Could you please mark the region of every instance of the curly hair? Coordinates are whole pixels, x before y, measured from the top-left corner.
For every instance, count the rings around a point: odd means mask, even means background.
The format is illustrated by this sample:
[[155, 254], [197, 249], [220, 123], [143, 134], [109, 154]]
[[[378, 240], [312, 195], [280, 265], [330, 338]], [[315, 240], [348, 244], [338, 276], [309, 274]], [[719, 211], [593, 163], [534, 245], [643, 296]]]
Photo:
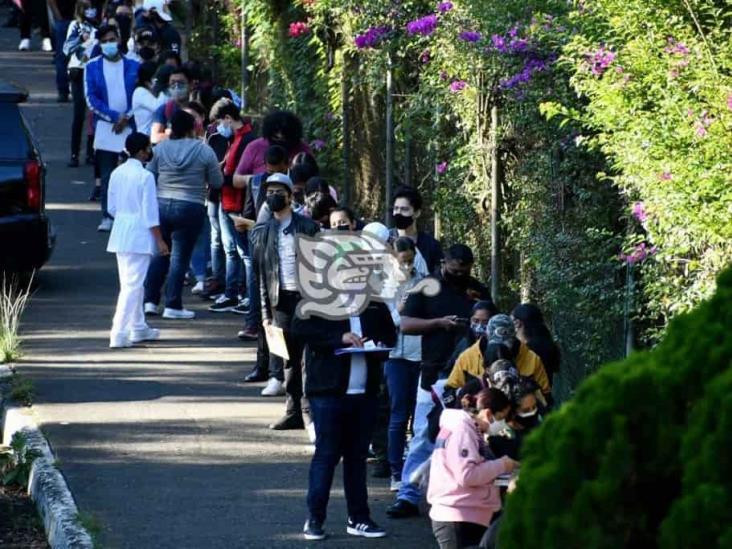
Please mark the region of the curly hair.
[[300, 120], [294, 113], [287, 111], [273, 111], [264, 118], [262, 125], [262, 136], [270, 142], [277, 141], [275, 138], [279, 133], [284, 138], [283, 145], [290, 151], [301, 142], [303, 135], [303, 128]]

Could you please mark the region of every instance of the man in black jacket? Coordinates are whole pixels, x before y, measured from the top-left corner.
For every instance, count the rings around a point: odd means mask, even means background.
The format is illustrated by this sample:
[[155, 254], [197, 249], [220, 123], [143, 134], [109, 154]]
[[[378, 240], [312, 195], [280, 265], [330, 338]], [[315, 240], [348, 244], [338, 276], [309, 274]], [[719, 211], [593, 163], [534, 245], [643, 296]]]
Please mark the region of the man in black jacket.
[[388, 309], [383, 303], [373, 302], [359, 315], [345, 320], [330, 320], [318, 317], [303, 319], [296, 317], [293, 324], [293, 330], [296, 336], [307, 343], [305, 393], [308, 398], [316, 433], [315, 452], [311, 463], [307, 501], [310, 516], [304, 527], [304, 537], [309, 540], [323, 539], [325, 535], [323, 528], [335, 468], [342, 456], [343, 460], [343, 481], [348, 510], [347, 534], [371, 538], [383, 537], [386, 533], [371, 520], [366, 485], [366, 462], [384, 361], [388, 356], [388, 351], [338, 355], [334, 352], [341, 347], [369, 347], [369, 341], [378, 346], [391, 347], [396, 343], [396, 331]]
[[[282, 394], [282, 388], [287, 395], [285, 416], [269, 427], [276, 430], [302, 429], [304, 425], [302, 414], [303, 410], [303, 395], [301, 362], [303, 346], [291, 333], [291, 326], [300, 297], [297, 284], [297, 251], [296, 236], [300, 234], [312, 236], [320, 230], [315, 222], [292, 211], [292, 182], [287, 175], [277, 173], [268, 177], [264, 184], [266, 201], [273, 215], [270, 219], [255, 226], [251, 235], [254, 251], [254, 262], [255, 274], [258, 278], [261, 301], [262, 321], [264, 325], [270, 324], [283, 329], [289, 357], [282, 371], [277, 367], [261, 395], [274, 396]], [[273, 361], [276, 367], [282, 361]]]

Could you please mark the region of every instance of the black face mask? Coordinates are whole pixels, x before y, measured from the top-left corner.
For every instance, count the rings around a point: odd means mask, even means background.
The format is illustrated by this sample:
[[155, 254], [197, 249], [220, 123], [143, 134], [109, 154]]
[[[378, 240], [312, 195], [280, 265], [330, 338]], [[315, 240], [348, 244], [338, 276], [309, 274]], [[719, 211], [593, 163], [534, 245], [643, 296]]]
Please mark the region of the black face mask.
[[287, 205], [285, 196], [278, 194], [267, 196], [266, 201], [269, 208], [273, 213], [279, 212], [286, 208]]
[[536, 427], [540, 424], [540, 417], [538, 413], [535, 413], [533, 416], [523, 417], [516, 415], [515, 420], [518, 424], [522, 426], [527, 431], [532, 429]]
[[115, 15], [114, 18], [118, 25], [120, 31], [122, 44], [126, 45], [127, 41], [130, 37], [132, 22], [131, 17], [126, 15]]
[[393, 214], [393, 220], [395, 225], [397, 229], [402, 230], [406, 229], [412, 225], [414, 221], [414, 216], [405, 216], [401, 214]]
[[305, 200], [304, 192], [302, 191], [295, 191], [293, 194], [293, 199], [296, 203], [301, 204], [303, 204]]
[[464, 290], [467, 288], [469, 280], [469, 276], [465, 275], [456, 275], [447, 270], [443, 268], [442, 274], [445, 281], [452, 286], [460, 290]]
[[340, 225], [336, 227], [336, 230], [341, 231], [349, 231], [350, 229], [351, 228], [347, 225]]
[[154, 59], [156, 53], [154, 49], [150, 47], [141, 47], [138, 52], [139, 57], [145, 61], [149, 61]]

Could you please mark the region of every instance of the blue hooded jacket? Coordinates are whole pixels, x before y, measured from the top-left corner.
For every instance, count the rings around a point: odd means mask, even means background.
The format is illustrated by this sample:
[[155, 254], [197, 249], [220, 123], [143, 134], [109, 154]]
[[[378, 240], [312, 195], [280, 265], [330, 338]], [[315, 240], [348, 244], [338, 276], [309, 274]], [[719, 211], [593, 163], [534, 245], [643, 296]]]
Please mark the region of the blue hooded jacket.
[[116, 123], [123, 114], [132, 117], [132, 97], [135, 87], [139, 67], [139, 63], [126, 57], [122, 57], [126, 97], [127, 97], [127, 110], [123, 113], [112, 110], [109, 106], [106, 85], [103, 70], [103, 56], [98, 56], [89, 61], [85, 69], [85, 96], [88, 107], [94, 113], [95, 121], [102, 120], [111, 123]]

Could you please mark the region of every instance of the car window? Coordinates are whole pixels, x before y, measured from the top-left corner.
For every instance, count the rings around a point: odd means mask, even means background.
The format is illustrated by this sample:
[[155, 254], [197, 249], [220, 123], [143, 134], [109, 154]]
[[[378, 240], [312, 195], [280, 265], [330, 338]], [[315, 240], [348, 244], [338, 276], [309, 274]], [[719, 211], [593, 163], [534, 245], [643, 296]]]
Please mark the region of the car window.
[[30, 146], [27, 134], [24, 129], [24, 123], [20, 113], [18, 105], [13, 103], [0, 103], [0, 132], [0, 159], [25, 159], [29, 157], [29, 152]]

